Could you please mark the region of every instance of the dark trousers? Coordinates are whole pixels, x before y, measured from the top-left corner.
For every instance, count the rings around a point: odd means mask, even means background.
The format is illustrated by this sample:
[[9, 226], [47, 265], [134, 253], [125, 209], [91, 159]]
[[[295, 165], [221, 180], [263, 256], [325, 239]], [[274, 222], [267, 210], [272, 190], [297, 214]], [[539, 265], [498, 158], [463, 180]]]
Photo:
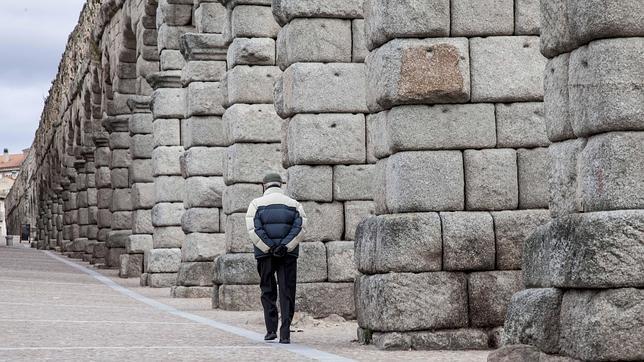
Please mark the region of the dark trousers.
[[258, 269], [260, 277], [261, 300], [264, 311], [265, 323], [268, 332], [277, 332], [278, 322], [278, 312], [276, 304], [278, 293], [278, 284], [279, 286], [279, 299], [281, 315], [280, 339], [290, 339], [290, 326], [293, 318], [295, 306], [296, 283], [297, 269], [297, 258], [293, 256], [288, 255], [281, 258], [271, 256], [257, 259]]

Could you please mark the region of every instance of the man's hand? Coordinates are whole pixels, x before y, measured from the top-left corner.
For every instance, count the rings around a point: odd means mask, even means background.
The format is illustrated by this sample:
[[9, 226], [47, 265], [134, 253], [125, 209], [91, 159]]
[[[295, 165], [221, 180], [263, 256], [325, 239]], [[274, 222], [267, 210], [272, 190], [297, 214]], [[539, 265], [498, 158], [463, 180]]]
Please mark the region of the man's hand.
[[288, 250], [286, 246], [282, 244], [279, 245], [274, 247], [273, 248], [271, 252], [276, 257], [283, 257], [287, 255]]

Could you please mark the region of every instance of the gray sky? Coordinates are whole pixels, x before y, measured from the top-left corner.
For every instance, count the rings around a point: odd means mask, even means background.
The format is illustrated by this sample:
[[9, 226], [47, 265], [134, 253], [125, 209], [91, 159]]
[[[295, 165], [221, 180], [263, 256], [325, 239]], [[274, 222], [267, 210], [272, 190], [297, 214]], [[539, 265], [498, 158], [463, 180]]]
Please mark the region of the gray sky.
[[0, 152], [5, 148], [9, 148], [11, 153], [17, 153], [31, 145], [47, 93], [53, 80], [69, 34], [76, 24], [85, 0], [0, 0]]

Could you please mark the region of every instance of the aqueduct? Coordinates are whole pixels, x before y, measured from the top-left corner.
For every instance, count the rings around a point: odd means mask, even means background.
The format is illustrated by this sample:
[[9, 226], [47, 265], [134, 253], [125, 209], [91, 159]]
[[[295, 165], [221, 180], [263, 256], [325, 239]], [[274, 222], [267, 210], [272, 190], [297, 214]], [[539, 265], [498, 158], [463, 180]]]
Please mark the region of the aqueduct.
[[319, 318], [333, 313], [359, 320], [359, 339], [385, 349], [488, 349], [506, 345], [494, 357], [551, 354], [586, 360], [644, 360], [644, 151], [644, 3], [634, 0], [374, 0], [88, 0], [67, 46], [44, 108], [32, 149], [7, 200], [8, 229], [16, 235], [22, 224], [32, 224], [38, 249], [54, 249], [104, 268], [118, 268], [122, 278], [138, 278], [148, 287], [171, 287], [174, 298], [211, 297], [214, 309], [245, 310], [260, 309], [254, 257], [245, 233], [244, 216], [248, 202], [262, 193], [261, 178], [269, 170], [284, 175], [287, 193], [301, 201], [311, 221], [299, 262], [298, 308]]

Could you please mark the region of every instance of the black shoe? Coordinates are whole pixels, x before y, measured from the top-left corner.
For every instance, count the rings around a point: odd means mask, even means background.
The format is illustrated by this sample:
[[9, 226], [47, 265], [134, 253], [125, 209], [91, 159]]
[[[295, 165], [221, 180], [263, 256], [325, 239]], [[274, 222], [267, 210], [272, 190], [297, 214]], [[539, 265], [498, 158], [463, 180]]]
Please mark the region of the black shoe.
[[278, 337], [277, 336], [275, 332], [269, 332], [265, 335], [264, 339], [265, 341], [269, 341], [274, 340]]
[[279, 343], [282, 344], [290, 344], [290, 339], [280, 339]]

